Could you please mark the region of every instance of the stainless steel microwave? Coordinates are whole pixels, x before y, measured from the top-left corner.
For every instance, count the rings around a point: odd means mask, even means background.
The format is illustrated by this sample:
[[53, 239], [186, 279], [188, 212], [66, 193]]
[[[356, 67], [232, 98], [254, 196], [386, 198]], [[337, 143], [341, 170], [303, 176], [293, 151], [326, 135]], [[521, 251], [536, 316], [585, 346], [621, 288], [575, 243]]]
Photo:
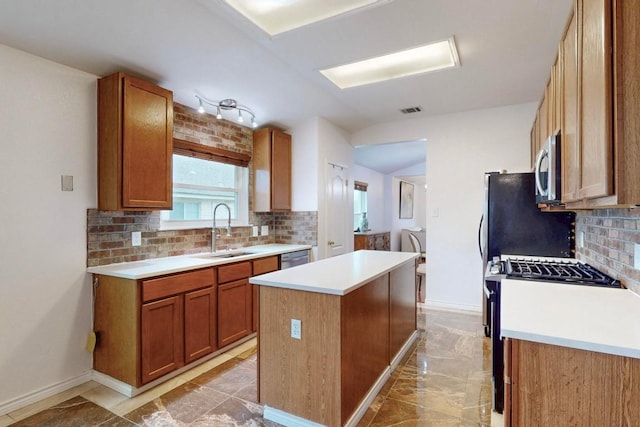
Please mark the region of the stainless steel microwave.
[[536, 199], [536, 203], [559, 204], [561, 201], [561, 169], [560, 152], [561, 150], [560, 133], [552, 135], [546, 139], [536, 157], [534, 173], [535, 177]]

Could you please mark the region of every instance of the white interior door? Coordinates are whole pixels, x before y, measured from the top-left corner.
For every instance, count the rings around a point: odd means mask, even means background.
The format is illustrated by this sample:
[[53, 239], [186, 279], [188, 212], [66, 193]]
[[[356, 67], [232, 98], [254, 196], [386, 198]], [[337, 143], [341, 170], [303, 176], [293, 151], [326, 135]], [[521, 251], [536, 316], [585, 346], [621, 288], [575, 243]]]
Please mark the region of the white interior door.
[[348, 213], [349, 206], [348, 197], [347, 169], [343, 166], [327, 163], [326, 211], [327, 215], [326, 235], [327, 257], [331, 257], [345, 253], [347, 250], [346, 237], [347, 239], [347, 224], [351, 222], [351, 217]]

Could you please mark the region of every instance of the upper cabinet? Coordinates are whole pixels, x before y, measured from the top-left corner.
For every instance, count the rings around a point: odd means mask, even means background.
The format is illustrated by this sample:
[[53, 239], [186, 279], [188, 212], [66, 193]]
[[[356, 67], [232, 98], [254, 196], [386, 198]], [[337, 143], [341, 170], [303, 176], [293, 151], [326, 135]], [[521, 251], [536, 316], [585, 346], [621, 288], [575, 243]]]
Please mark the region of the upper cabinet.
[[532, 142], [549, 135], [533, 135], [545, 129], [544, 119], [552, 121], [548, 134], [561, 132], [562, 183], [562, 202], [570, 209], [640, 205], [640, 126], [638, 120], [640, 116], [640, 72], [637, 67], [640, 56], [640, 33], [636, 24], [640, 19], [640, 3], [609, 0], [576, 0], [559, 48], [558, 59], [551, 72], [550, 82], [551, 92], [555, 93], [554, 107], [549, 107], [549, 84], [545, 90], [544, 106], [546, 101], [547, 114], [542, 119], [540, 109], [532, 132]]
[[173, 108], [173, 97], [172, 92], [140, 79], [120, 73], [116, 73], [98, 80], [98, 210], [135, 210], [172, 209], [172, 168]]
[[291, 211], [291, 136], [276, 128], [266, 127], [255, 131], [253, 138], [254, 145], [253, 158], [254, 184], [254, 203], [253, 210], [257, 212], [280, 211]]

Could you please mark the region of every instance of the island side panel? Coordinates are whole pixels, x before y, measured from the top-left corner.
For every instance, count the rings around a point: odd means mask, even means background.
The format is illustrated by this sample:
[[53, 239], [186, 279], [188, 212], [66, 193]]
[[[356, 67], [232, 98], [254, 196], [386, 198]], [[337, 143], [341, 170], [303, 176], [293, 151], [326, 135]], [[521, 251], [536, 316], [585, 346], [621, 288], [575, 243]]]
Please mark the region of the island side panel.
[[411, 262], [391, 271], [390, 276], [390, 355], [391, 361], [395, 357], [407, 340], [414, 332], [417, 328], [416, 309], [416, 295], [415, 264]]
[[138, 370], [140, 357], [138, 352], [140, 339], [138, 314], [139, 302], [139, 295], [137, 281], [101, 275], [95, 275], [98, 279], [98, 285], [95, 290], [95, 303], [94, 328], [97, 338], [94, 354], [94, 369], [133, 386], [139, 386], [139, 379]]
[[515, 404], [511, 426], [549, 425], [610, 426], [638, 426], [640, 422], [640, 406], [637, 401], [640, 394], [640, 359], [533, 342], [522, 340], [512, 340], [515, 345], [512, 349], [518, 361], [517, 366], [513, 366], [512, 397], [512, 408]]
[[342, 297], [342, 329], [342, 349], [341, 360], [342, 364], [341, 389], [342, 398], [341, 407], [342, 416], [341, 425], [346, 422], [382, 373], [388, 368], [390, 359], [389, 348], [389, 273], [374, 280]]
[[[260, 286], [259, 359], [259, 377], [260, 403], [324, 425], [333, 426], [340, 426], [340, 296], [265, 286]], [[301, 340], [291, 338], [291, 318], [301, 320]]]

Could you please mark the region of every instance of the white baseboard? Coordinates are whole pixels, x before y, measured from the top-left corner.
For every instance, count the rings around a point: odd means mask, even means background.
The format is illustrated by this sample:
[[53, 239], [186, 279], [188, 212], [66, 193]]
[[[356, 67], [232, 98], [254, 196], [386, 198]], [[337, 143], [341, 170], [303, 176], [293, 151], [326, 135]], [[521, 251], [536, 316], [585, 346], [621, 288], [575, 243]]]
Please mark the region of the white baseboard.
[[294, 415], [284, 411], [264, 405], [263, 418], [277, 423], [282, 425], [286, 427], [323, 427], [323, 425], [314, 422]]
[[79, 376], [63, 381], [54, 384], [36, 391], [23, 395], [9, 401], [0, 404], [0, 416], [4, 415], [22, 408], [26, 406], [37, 402], [68, 390], [72, 388], [87, 382], [93, 379], [93, 371], [89, 371]]

